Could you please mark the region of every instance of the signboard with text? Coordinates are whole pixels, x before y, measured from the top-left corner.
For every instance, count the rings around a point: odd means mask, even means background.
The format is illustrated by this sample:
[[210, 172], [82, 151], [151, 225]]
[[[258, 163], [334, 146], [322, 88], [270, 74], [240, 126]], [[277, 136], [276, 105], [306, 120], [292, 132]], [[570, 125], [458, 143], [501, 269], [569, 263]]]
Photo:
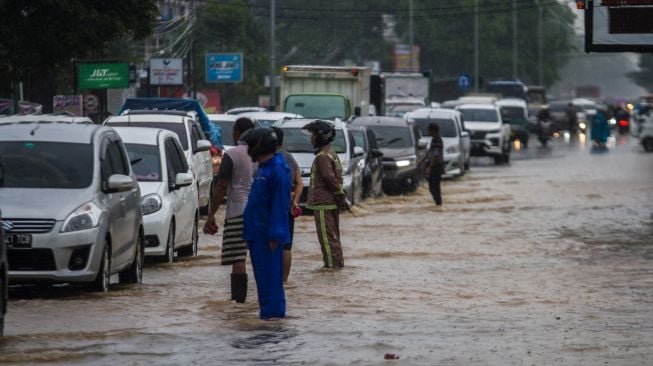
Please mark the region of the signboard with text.
[[53, 112], [66, 112], [74, 114], [76, 116], [83, 116], [83, 95], [57, 95], [53, 97]]
[[150, 60], [150, 85], [183, 85], [183, 59], [179, 58], [154, 58]]
[[101, 89], [124, 88], [129, 88], [129, 67], [127, 63], [78, 63], [78, 81], [80, 89]]
[[225, 83], [238, 83], [243, 81], [243, 53], [206, 53], [206, 65], [205, 69], [206, 73], [206, 82]]

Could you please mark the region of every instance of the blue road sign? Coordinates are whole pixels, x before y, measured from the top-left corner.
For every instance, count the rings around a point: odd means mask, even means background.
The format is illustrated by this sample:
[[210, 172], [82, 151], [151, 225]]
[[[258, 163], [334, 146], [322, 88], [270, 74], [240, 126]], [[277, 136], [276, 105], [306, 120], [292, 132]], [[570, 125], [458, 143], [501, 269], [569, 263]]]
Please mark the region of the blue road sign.
[[205, 69], [206, 75], [206, 82], [225, 83], [238, 83], [243, 81], [243, 53], [206, 53], [206, 65]]
[[459, 74], [457, 81], [458, 81], [458, 85], [462, 90], [466, 90], [470, 88], [471, 86], [471, 79], [469, 75], [467, 74], [461, 74], [460, 76]]

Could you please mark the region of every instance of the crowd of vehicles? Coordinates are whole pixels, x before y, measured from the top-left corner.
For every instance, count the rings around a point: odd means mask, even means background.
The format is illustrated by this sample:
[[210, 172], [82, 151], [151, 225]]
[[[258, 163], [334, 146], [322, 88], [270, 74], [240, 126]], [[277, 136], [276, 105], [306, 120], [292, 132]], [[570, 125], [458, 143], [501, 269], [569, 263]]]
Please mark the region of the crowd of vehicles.
[[[508, 81], [490, 83], [489, 89], [493, 94], [470, 95], [431, 106], [428, 100], [428, 84], [422, 75], [384, 75], [384, 86], [393, 88], [391, 93], [383, 96], [380, 110], [385, 116], [370, 115], [369, 69], [360, 67], [288, 66], [283, 68], [281, 88], [283, 113], [256, 107], [233, 108], [224, 114], [205, 114], [195, 101], [163, 98], [128, 98], [119, 114], [107, 118], [102, 125], [93, 124], [89, 118], [63, 115], [12, 116], [0, 118], [0, 199], [2, 203], [0, 224], [0, 336], [3, 329], [9, 283], [63, 283], [82, 284], [94, 291], [108, 292], [112, 276], [117, 273], [120, 283], [141, 283], [145, 255], [170, 264], [179, 256], [196, 256], [198, 251], [198, 221], [212, 194], [212, 179], [219, 169], [222, 152], [236, 145], [232, 138], [233, 125], [239, 117], [250, 117], [256, 126], [278, 127], [284, 130], [284, 148], [297, 159], [304, 185], [300, 205], [305, 202], [315, 150], [302, 127], [316, 119], [330, 120], [336, 126], [336, 137], [332, 145], [340, 160], [346, 196], [353, 205], [366, 198], [414, 192], [424, 178], [424, 170], [431, 139], [427, 134], [429, 124], [438, 124], [444, 147], [444, 174], [463, 177], [469, 169], [471, 156], [492, 157], [496, 165], [510, 162], [511, 147], [516, 139], [527, 148], [532, 134], [547, 128], [547, 132], [538, 136], [543, 146], [554, 132], [575, 129], [584, 134], [601, 105], [590, 99], [579, 98], [561, 101], [547, 101], [543, 90]], [[635, 112], [614, 111], [615, 129], [637, 123], [636, 132], [645, 151], [653, 152], [653, 118], [649, 108]], [[550, 114], [549, 125], [536, 122], [536, 112], [547, 108]]]

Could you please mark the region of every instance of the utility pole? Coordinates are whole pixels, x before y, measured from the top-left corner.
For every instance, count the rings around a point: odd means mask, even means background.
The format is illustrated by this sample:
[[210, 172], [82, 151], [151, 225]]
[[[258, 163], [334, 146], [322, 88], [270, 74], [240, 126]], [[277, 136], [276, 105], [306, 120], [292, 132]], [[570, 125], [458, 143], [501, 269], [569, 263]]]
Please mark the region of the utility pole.
[[512, 64], [512, 76], [513, 80], [517, 80], [517, 56], [518, 50], [517, 39], [518, 41], [517, 32], [517, 17], [516, 0], [512, 0], [512, 16], [513, 38], [513, 50], [512, 59], [513, 57]]
[[538, 8], [538, 77], [539, 85], [544, 86], [543, 55], [543, 12], [540, 0], [535, 0], [536, 4]]
[[413, 0], [409, 0], [409, 31], [410, 53], [410, 59], [409, 57], [410, 65], [410, 70], [411, 72], [415, 71], [414, 68], [414, 59], [413, 46], [414, 42], [413, 13]]
[[474, 89], [477, 94], [479, 91], [479, 0], [475, 0], [474, 17]]
[[270, 74], [269, 79], [270, 89], [269, 96], [270, 94], [269, 110], [276, 110], [276, 50], [275, 46], [276, 42], [275, 32], [276, 14], [276, 0], [271, 0], [270, 7]]

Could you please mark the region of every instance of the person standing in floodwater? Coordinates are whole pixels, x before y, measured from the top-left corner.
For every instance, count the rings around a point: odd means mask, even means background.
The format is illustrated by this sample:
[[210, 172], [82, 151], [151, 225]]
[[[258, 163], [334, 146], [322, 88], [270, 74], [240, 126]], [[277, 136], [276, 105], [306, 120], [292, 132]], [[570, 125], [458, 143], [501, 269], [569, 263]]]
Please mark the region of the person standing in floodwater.
[[277, 136], [271, 128], [257, 128], [252, 130], [243, 137], [248, 146], [248, 153], [252, 160], [258, 163], [258, 169], [254, 178], [244, 212], [244, 226], [243, 237], [247, 242], [252, 262], [257, 289], [261, 319], [280, 318], [286, 317], [286, 301], [283, 286], [283, 245], [290, 241], [289, 224], [289, 212], [291, 205], [291, 181], [290, 170], [282, 154], [277, 151]]
[[439, 133], [439, 126], [432, 122], [428, 127], [428, 132], [432, 139], [428, 154], [429, 162], [425, 172], [428, 179], [430, 192], [437, 206], [442, 206], [441, 187], [441, 177], [444, 169], [443, 162], [443, 141]]
[[312, 165], [307, 201], [307, 207], [313, 210], [318, 238], [321, 248], [325, 268], [339, 268], [344, 267], [344, 262], [339, 227], [339, 209], [349, 209], [349, 203], [346, 197], [343, 187], [342, 168], [341, 163], [337, 155], [331, 147], [330, 143], [335, 139], [336, 132], [334, 124], [328, 121], [316, 120], [302, 127], [311, 133], [311, 142], [315, 150], [315, 158]]

